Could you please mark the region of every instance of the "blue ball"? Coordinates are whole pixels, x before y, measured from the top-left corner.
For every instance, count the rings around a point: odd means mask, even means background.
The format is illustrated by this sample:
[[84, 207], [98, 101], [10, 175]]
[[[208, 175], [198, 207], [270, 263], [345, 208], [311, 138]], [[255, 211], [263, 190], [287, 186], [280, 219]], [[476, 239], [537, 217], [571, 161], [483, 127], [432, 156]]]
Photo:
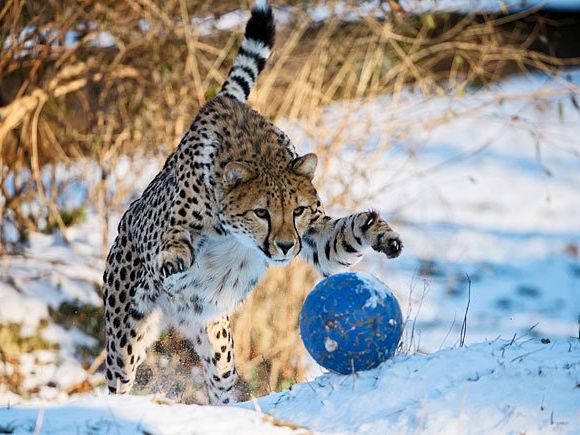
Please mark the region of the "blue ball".
[[331, 371], [343, 374], [349, 374], [362, 370], [368, 370], [376, 367], [394, 354], [401, 337], [403, 324], [401, 310], [398, 302], [388, 287], [374, 276], [364, 273], [341, 273], [329, 277], [316, 285], [305, 301], [300, 314], [300, 334], [307, 350], [317, 363]]

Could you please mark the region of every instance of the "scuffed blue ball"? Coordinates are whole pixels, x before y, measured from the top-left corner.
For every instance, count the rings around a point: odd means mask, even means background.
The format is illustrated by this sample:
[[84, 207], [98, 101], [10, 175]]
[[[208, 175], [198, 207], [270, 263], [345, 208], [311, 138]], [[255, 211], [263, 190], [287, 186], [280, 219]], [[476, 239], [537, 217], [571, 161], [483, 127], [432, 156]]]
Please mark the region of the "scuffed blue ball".
[[300, 333], [306, 348], [317, 363], [331, 371], [343, 374], [347, 374], [376, 367], [394, 354], [401, 337], [403, 324], [401, 310], [398, 302], [388, 287], [374, 276], [364, 273], [342, 273], [333, 275], [317, 284], [307, 297], [300, 313]]

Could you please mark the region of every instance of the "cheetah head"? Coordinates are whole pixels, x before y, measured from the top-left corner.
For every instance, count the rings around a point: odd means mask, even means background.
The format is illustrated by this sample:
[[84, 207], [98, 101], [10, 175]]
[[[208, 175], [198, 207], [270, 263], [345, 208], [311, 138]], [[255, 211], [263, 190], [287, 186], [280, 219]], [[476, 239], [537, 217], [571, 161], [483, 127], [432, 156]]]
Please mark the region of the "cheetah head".
[[258, 249], [271, 264], [285, 264], [299, 253], [302, 247], [302, 237], [309, 224], [322, 213], [320, 201], [312, 182], [317, 163], [316, 154], [306, 154], [289, 162], [265, 164], [255, 164], [239, 161], [230, 162], [224, 167], [223, 180], [225, 192], [223, 201], [222, 216], [230, 232], [244, 244]]

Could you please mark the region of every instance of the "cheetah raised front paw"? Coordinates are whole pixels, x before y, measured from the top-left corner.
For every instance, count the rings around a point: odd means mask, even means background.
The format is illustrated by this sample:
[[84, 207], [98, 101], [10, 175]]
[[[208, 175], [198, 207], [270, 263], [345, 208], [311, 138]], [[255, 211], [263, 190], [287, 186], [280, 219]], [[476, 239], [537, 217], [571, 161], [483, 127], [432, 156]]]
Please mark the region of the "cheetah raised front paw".
[[361, 230], [372, 249], [378, 252], [384, 253], [389, 258], [395, 258], [399, 256], [402, 250], [403, 245], [398, 234], [394, 232], [387, 222], [380, 218], [377, 212], [373, 211], [361, 214], [361, 222], [360, 226]]

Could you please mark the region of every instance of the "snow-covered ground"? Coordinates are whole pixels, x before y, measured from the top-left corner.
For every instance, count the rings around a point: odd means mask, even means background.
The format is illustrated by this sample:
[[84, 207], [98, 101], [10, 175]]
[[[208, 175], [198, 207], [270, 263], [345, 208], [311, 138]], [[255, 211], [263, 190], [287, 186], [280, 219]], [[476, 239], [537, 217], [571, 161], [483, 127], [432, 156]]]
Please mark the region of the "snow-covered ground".
[[[311, 381], [254, 402], [224, 409], [155, 403], [151, 397], [117, 398], [98, 393], [58, 405], [49, 404], [49, 400], [64, 400], [61, 390], [88, 377], [74, 355], [74, 345], [92, 343], [81, 331], [46, 323], [49, 309], [73, 298], [86, 304], [101, 304], [94, 289], [102, 274], [101, 243], [98, 218], [90, 212], [85, 222], [68, 230], [71, 246], [65, 246], [58, 236], [33, 234], [27, 256], [0, 259], [0, 324], [21, 323], [30, 336], [39, 332], [45, 341], [62, 345], [59, 352], [44, 350], [23, 354], [20, 369], [27, 383], [40, 386], [35, 403], [13, 406], [22, 400], [0, 384], [0, 431], [28, 432], [40, 424], [43, 433], [181, 433], [195, 431], [203, 433], [254, 433], [297, 430], [330, 433], [431, 433], [580, 432], [579, 320], [580, 308], [580, 105], [580, 71], [570, 71], [551, 78], [539, 75], [511, 78], [491, 88], [455, 97], [424, 98], [410, 92], [401, 95], [326, 107], [319, 126], [320, 131], [342, 131], [339, 141], [347, 146], [321, 163], [329, 168], [328, 176], [317, 180], [322, 197], [334, 197], [348, 185], [351, 199], [327, 210], [336, 214], [353, 207], [375, 207], [391, 218], [406, 245], [402, 256], [393, 262], [373, 253], [359, 267], [381, 277], [396, 292], [408, 320], [403, 346], [409, 355], [400, 355], [375, 370], [353, 376], [329, 375], [313, 364]], [[301, 151], [321, 144], [300, 125], [281, 122]], [[155, 169], [149, 166], [135, 189], [142, 189]], [[457, 348], [465, 317], [467, 347]], [[13, 369], [9, 361], [3, 361], [5, 372]], [[120, 167], [120, 176], [131, 171]]]
[[292, 390], [270, 395], [259, 401], [262, 410], [278, 418], [324, 433], [371, 433], [376, 434], [399, 433], [544, 433], [553, 432], [576, 433], [580, 430], [579, 395], [580, 344], [577, 340], [543, 344], [532, 338], [520, 338], [513, 341], [501, 340], [477, 344], [467, 348], [449, 349], [426, 355], [399, 356], [372, 371], [349, 376], [323, 375], [309, 382], [295, 386]]
[[521, 337], [512, 341], [499, 339], [465, 348], [449, 349], [428, 355], [397, 356], [376, 369], [354, 375], [342, 376], [327, 374], [283, 392], [271, 394], [258, 400], [223, 408], [171, 404], [150, 396], [137, 397], [93, 396], [58, 405], [44, 404], [29, 404], [12, 408], [0, 408], [0, 431], [17, 434], [30, 433], [39, 427], [39, 433], [52, 434], [70, 433], [171, 434], [197, 433], [210, 434], [329, 433], [336, 434], [359, 433], [381, 434], [396, 433], [446, 434], [459, 433], [578, 433], [580, 429], [579, 398], [580, 343], [577, 339], [544, 344], [533, 338]]

